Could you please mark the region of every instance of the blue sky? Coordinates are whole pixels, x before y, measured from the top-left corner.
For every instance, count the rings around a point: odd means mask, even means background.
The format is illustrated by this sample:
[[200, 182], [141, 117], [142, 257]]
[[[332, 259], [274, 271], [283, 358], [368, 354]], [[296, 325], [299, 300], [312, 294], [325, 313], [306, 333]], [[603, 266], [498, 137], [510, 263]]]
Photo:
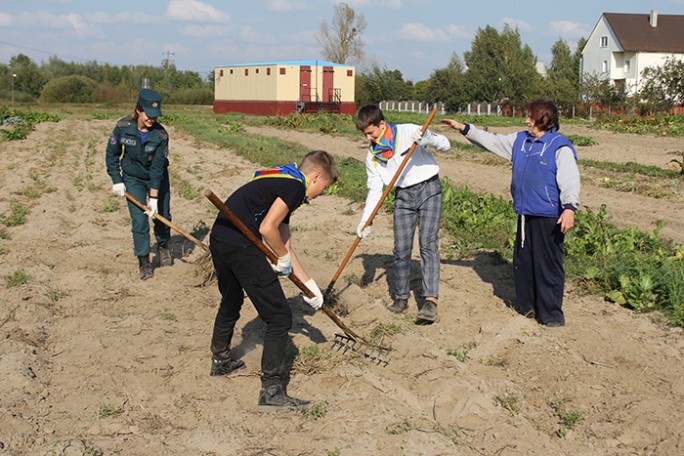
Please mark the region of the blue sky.
[[[0, 63], [8, 64], [13, 55], [25, 54], [37, 63], [46, 62], [52, 55], [66, 61], [109, 63], [115, 65], [158, 65], [167, 57], [181, 70], [192, 70], [206, 76], [215, 66], [266, 61], [322, 59], [321, 48], [314, 38], [323, 20], [332, 23], [335, 0], [0, 0]], [[653, 8], [660, 14], [684, 14], [684, 0], [567, 0], [559, 2], [518, 0], [347, 0], [348, 4], [367, 21], [364, 50], [369, 61], [389, 70], [400, 70], [405, 78], [414, 82], [427, 79], [434, 69], [446, 67], [453, 52], [461, 57], [469, 50], [476, 30], [490, 25], [501, 31], [505, 22], [518, 27], [523, 41], [530, 46], [540, 62], [550, 63], [550, 48], [555, 41], [563, 37], [574, 50], [578, 38], [588, 36], [603, 12], [648, 14]], [[362, 72], [368, 65], [358, 67]]]

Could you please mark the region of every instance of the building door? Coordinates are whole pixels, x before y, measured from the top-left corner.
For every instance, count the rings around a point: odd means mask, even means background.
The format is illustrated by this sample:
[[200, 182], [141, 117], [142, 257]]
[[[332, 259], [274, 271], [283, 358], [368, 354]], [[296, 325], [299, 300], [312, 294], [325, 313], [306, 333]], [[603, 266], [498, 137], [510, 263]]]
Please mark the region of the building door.
[[332, 102], [334, 101], [332, 97], [334, 85], [334, 71], [333, 67], [329, 66], [323, 66], [323, 90], [322, 92], [325, 102]]
[[311, 66], [300, 66], [300, 101], [307, 102], [311, 102]]

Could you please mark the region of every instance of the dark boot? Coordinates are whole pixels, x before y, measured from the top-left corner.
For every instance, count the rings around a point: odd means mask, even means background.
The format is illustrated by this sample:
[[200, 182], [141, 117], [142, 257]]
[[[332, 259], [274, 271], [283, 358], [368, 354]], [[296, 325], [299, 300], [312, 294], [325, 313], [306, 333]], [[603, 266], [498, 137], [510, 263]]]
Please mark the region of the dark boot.
[[428, 325], [433, 323], [437, 320], [438, 312], [437, 303], [431, 300], [425, 300], [423, 307], [419, 310], [415, 324], [420, 325]]
[[240, 369], [245, 367], [244, 361], [234, 359], [231, 357], [224, 358], [214, 355], [212, 358], [212, 364], [210, 372], [210, 376], [223, 376], [228, 375]]
[[395, 299], [392, 305], [388, 306], [387, 309], [388, 310], [393, 313], [402, 313], [406, 311], [408, 307], [408, 300], [406, 299]]
[[152, 264], [150, 262], [149, 258], [149, 254], [147, 255], [138, 257], [139, 264], [140, 278], [142, 280], [146, 280], [152, 277], [154, 273]]
[[158, 252], [160, 264], [161, 267], [173, 266], [173, 259], [170, 251], [167, 245], [158, 245]]
[[259, 395], [258, 406], [258, 410], [270, 412], [274, 411], [296, 411], [310, 404], [310, 401], [302, 400], [293, 398], [287, 395], [280, 384], [277, 384], [262, 388]]

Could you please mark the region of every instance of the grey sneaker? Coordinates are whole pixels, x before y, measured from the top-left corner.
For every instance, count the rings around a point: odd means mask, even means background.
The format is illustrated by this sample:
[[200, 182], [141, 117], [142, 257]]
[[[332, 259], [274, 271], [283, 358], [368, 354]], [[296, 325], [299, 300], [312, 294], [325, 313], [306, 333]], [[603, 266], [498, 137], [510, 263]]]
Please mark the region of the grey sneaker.
[[428, 325], [433, 323], [436, 321], [438, 312], [437, 305], [434, 301], [426, 300], [423, 305], [423, 307], [419, 310], [415, 324], [420, 325]]
[[395, 313], [402, 313], [406, 311], [408, 307], [408, 300], [406, 299], [395, 299], [393, 303], [389, 306], [387, 308], [390, 312]]
[[142, 280], [146, 280], [154, 276], [154, 270], [152, 265], [149, 259], [149, 254], [144, 256], [138, 256], [140, 279]]
[[280, 384], [276, 384], [264, 388], [260, 391], [258, 403], [258, 409], [261, 411], [271, 412], [278, 411], [296, 411], [310, 404], [310, 401], [302, 400], [293, 398], [287, 395]]
[[166, 245], [158, 245], [158, 252], [161, 267], [173, 266], [173, 259], [171, 253], [169, 249]]
[[210, 376], [223, 376], [228, 375], [240, 369], [245, 367], [245, 363], [241, 360], [237, 360], [230, 357], [226, 358], [221, 358], [216, 356], [212, 356], [212, 364], [210, 374]]

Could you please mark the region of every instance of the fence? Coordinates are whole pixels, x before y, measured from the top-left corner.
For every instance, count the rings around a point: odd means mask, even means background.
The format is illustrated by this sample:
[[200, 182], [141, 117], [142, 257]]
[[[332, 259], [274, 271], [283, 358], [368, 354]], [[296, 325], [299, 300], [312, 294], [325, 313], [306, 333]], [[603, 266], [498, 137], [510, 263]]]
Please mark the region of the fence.
[[[440, 102], [434, 103], [430, 103], [414, 101], [383, 101], [378, 104], [383, 111], [393, 111], [419, 113], [429, 113], [435, 106], [438, 109], [437, 113], [443, 115], [453, 113], [446, 109], [445, 103]], [[511, 115], [511, 107], [508, 105], [503, 105], [496, 103], [479, 103], [471, 102], [462, 109], [458, 111], [458, 114], [465, 115], [493, 115], [498, 116], [507, 115]]]

